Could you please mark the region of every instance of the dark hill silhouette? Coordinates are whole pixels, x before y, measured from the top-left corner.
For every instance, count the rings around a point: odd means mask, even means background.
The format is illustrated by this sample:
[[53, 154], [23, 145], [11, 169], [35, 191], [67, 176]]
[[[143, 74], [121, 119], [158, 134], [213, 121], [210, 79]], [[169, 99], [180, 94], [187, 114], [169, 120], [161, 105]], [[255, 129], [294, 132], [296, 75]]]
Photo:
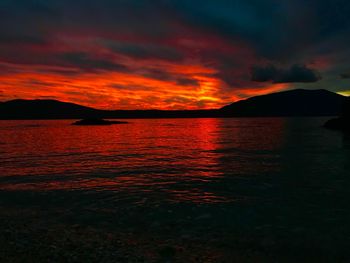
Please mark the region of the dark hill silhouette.
[[62, 102], [54, 100], [26, 100], [19, 99], [0, 103], [0, 119], [59, 119], [67, 117], [72, 118], [78, 118], [91, 117], [95, 115], [98, 111], [92, 108], [87, 107], [71, 103]]
[[253, 97], [246, 100], [239, 101], [220, 109], [206, 110], [175, 110], [171, 111], [161, 110], [99, 110], [71, 103], [62, 102], [54, 100], [16, 100], [0, 103], [0, 119], [89, 119], [93, 118], [104, 119], [141, 118], [197, 118], [220, 117], [256, 117], [279, 116], [335, 116], [339, 114], [343, 103], [346, 97], [337, 94], [326, 90], [306, 90], [299, 89]]
[[218, 110], [178, 110], [174, 111], [156, 110], [99, 110], [71, 103], [62, 102], [55, 100], [23, 100], [19, 99], [0, 103], [0, 119], [99, 119], [108, 118], [112, 119], [117, 118], [193, 118], [218, 117]]
[[329, 129], [337, 130], [341, 130], [349, 132], [350, 130], [350, 98], [348, 97], [345, 102], [343, 106], [343, 109], [341, 114], [338, 118], [332, 119], [326, 122], [324, 126]]
[[230, 105], [226, 106], [221, 109], [228, 116], [308, 116], [335, 116], [339, 114], [343, 103], [346, 97], [323, 89], [318, 90], [314, 90], [294, 89], [296, 90], [291, 90], [254, 97], [244, 100], [239, 101]]

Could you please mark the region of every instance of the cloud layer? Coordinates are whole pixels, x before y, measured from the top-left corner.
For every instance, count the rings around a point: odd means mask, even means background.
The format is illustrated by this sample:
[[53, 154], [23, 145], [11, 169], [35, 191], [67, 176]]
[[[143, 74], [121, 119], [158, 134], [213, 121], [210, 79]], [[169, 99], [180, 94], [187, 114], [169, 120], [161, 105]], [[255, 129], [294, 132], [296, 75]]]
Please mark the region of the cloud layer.
[[252, 81], [263, 82], [271, 81], [274, 83], [299, 83], [297, 82], [303, 83], [316, 82], [321, 79], [320, 75], [312, 69], [308, 68], [304, 65], [298, 65], [296, 64], [286, 69], [282, 68], [278, 68], [274, 65], [262, 66], [254, 66], [252, 69]]
[[297, 87], [310, 88], [327, 88], [336, 91], [349, 91], [348, 74], [350, 55], [350, 21], [349, 17], [350, 3], [344, 0], [327, 1], [323, 0], [248, 1], [202, 0], [200, 4], [196, 1], [178, 0], [75, 0], [2, 0], [0, 4], [0, 81], [1, 99], [49, 97], [102, 108], [154, 108], [173, 109], [208, 108], [219, 107], [238, 99], [273, 91]]

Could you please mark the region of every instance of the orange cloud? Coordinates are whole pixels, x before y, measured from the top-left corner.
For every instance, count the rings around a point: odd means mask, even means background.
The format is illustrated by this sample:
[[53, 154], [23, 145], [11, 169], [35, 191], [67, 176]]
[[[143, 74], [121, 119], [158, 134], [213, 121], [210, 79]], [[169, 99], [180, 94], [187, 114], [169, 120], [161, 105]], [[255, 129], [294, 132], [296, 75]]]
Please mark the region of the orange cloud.
[[[75, 36], [57, 35], [57, 43], [43, 47], [28, 46], [23, 50], [13, 49], [11, 54], [0, 61], [0, 67], [5, 69], [0, 74], [0, 83], [1, 99], [6, 100], [18, 98], [30, 99], [43, 98], [72, 102], [101, 109], [200, 109], [219, 108], [239, 99], [285, 88], [287, 86], [258, 83], [251, 83], [246, 75], [249, 71], [249, 67], [255, 60], [253, 51], [241, 43], [230, 44], [217, 37], [202, 35], [198, 33], [187, 39], [168, 39], [166, 43], [151, 44], [142, 42], [120, 42], [116, 39], [106, 40], [79, 35]], [[236, 61], [241, 61], [238, 65]]]
[[2, 97], [7, 99], [22, 98], [30, 99], [45, 98], [67, 101], [103, 109], [195, 109], [218, 108], [226, 104], [246, 96], [255, 95], [285, 88], [282, 84], [270, 86], [263, 89], [246, 88], [236, 89], [230, 91], [222, 92], [222, 80], [209, 75], [215, 73], [213, 69], [198, 65], [186, 65], [172, 64], [167, 66], [167, 73], [180, 75], [185, 78], [194, 80], [194, 84], [182, 85], [173, 80], [155, 79], [144, 75], [127, 72], [112, 72], [108, 71], [94, 72], [83, 72], [75, 74], [59, 74], [54, 71], [59, 69], [39, 66], [34, 67], [22, 66], [15, 71], [0, 75], [0, 88], [3, 92]]

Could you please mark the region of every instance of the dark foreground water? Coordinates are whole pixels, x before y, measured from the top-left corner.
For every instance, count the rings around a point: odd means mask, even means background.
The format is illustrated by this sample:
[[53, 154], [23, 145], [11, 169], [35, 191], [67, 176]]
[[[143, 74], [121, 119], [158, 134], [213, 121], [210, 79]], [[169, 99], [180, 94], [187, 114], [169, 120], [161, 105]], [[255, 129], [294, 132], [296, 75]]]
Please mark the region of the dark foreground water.
[[[3, 220], [2, 225], [15, 229], [20, 222], [28, 222], [28, 227], [17, 235], [10, 232], [4, 240], [10, 252], [2, 251], [5, 260], [12, 259], [31, 244], [40, 252], [49, 250], [48, 255], [54, 256], [53, 261], [63, 259], [51, 251], [56, 249], [67, 250], [55, 237], [39, 234], [38, 225], [46, 231], [55, 228], [73, 232], [78, 241], [72, 241], [75, 247], [83, 247], [85, 236], [76, 233], [76, 227], [102, 235], [108, 233], [113, 236], [118, 235], [122, 256], [116, 261], [155, 261], [170, 260], [182, 262], [207, 262], [211, 261], [242, 262], [282, 261], [347, 262], [350, 258], [350, 139], [341, 133], [326, 130], [321, 127], [327, 118], [273, 118], [243, 119], [186, 119], [130, 120], [129, 124], [93, 127], [70, 126], [71, 121], [0, 121], [0, 202]], [[105, 256], [94, 255], [96, 262], [116, 259], [114, 253], [100, 252]], [[86, 251], [74, 256], [69, 255], [62, 258], [80, 262], [83, 256], [92, 259]], [[88, 250], [94, 250], [106, 237], [97, 238]], [[36, 244], [38, 238], [45, 238], [48, 247]], [[28, 242], [21, 247], [19, 239]], [[109, 250], [113, 251], [113, 245], [108, 244]], [[125, 245], [131, 250], [126, 254]]]

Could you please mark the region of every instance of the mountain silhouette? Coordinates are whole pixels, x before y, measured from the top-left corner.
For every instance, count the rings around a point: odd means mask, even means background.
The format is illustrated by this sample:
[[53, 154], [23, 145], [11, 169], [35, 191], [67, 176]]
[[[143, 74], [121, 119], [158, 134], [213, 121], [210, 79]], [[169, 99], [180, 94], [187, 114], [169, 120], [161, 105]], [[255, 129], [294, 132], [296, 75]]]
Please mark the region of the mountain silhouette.
[[91, 119], [114, 118], [196, 118], [215, 117], [219, 116], [218, 110], [173, 110], [169, 111], [163, 110], [100, 110], [71, 103], [63, 102], [55, 100], [28, 100], [18, 99], [0, 103], [0, 119]]
[[310, 90], [296, 89], [287, 91], [258, 96], [236, 102], [219, 109], [207, 110], [105, 110], [100, 110], [71, 103], [62, 102], [54, 100], [13, 100], [0, 103], [0, 119], [66, 119], [119, 118], [199, 118], [222, 117], [257, 117], [280, 116], [335, 116], [340, 114], [342, 106], [347, 97], [325, 90]]
[[0, 103], [0, 119], [60, 119], [68, 117], [71, 118], [78, 118], [91, 117], [98, 113], [98, 110], [91, 108], [79, 105], [72, 103], [62, 102], [55, 100], [26, 100], [19, 99]]
[[295, 89], [281, 92], [258, 96], [236, 102], [220, 109], [222, 110], [226, 116], [252, 116], [256, 117], [271, 116], [333, 116], [338, 115], [341, 111], [342, 106], [346, 97], [323, 89], [313, 90]]

